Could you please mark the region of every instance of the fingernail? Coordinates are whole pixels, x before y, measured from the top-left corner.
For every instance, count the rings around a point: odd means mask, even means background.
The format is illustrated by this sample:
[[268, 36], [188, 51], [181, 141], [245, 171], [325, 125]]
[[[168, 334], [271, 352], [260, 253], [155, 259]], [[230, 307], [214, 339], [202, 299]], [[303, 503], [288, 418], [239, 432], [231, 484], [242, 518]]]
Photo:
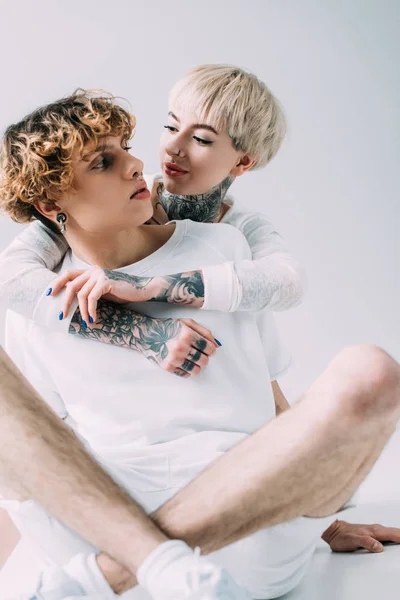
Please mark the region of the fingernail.
[[86, 321], [82, 319], [82, 324], [85, 330], [88, 327]]
[[52, 288], [49, 288], [46, 293], [46, 296], [49, 296], [52, 292]]
[[382, 547], [380, 543], [378, 542], [376, 542], [373, 546], [373, 551], [376, 551], [374, 552], [381, 550]]
[[218, 339], [214, 338], [214, 339], [217, 344], [217, 345], [221, 347], [222, 345], [220, 341]]
[[60, 321], [63, 320], [63, 312], [61, 311], [58, 316], [58, 318]]
[[93, 318], [89, 315], [89, 321], [91, 324], [95, 322], [94, 321]]

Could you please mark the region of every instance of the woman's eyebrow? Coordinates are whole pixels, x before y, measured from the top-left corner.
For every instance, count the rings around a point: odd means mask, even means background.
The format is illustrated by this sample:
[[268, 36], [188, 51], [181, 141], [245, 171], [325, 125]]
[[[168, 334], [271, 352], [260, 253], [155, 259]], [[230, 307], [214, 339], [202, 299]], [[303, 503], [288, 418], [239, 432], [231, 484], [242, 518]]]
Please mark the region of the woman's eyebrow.
[[[212, 126], [207, 124], [196, 123], [191, 126], [194, 129], [204, 129], [210, 131], [216, 135], [218, 135], [218, 132]], [[171, 116], [173, 118], [178, 122], [180, 122], [179, 118], [171, 111], [169, 111], [167, 116]]]

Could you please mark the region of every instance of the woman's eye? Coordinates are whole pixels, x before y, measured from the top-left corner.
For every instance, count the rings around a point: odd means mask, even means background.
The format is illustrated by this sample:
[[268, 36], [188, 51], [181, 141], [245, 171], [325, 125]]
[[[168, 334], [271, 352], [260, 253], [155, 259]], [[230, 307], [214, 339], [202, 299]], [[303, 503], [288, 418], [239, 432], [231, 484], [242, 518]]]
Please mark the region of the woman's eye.
[[176, 132], [177, 130], [178, 129], [174, 127], [169, 125], [164, 125], [164, 129], [165, 128], [171, 131], [172, 132]]
[[200, 143], [206, 145], [211, 145], [213, 143], [212, 141], [203, 139], [197, 136], [193, 136], [194, 139]]
[[129, 152], [132, 148], [133, 147], [127, 146], [123, 148], [124, 151]]

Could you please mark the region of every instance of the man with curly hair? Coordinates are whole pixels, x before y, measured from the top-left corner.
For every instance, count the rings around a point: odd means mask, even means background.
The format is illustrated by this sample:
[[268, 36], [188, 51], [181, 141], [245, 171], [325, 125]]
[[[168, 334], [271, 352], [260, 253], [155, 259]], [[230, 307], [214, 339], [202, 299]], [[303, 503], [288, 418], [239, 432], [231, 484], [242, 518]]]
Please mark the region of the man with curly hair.
[[[209, 313], [204, 318], [209, 328], [191, 339], [190, 370], [199, 362], [210, 363], [198, 379], [171, 378], [137, 353], [47, 331], [12, 314], [9, 319], [9, 350], [19, 347], [18, 362], [44, 399], [72, 426], [65, 425], [22, 378], [3, 354], [1, 361], [1, 473], [3, 495], [18, 505], [20, 519], [27, 518], [36, 542], [55, 563], [67, 565], [47, 573], [38, 585], [37, 597], [55, 599], [86, 595], [112, 597], [112, 590], [121, 592], [139, 583], [154, 598], [273, 598], [293, 588], [303, 576], [321, 532], [330, 541], [360, 535], [348, 525], [330, 525], [374, 464], [400, 416], [400, 368], [384, 351], [368, 345], [344, 349], [292, 410], [286, 410], [276, 420], [271, 368], [266, 356], [272, 328], [267, 312], [258, 319], [250, 313]], [[190, 273], [202, 259], [212, 266], [222, 255], [225, 260], [249, 259], [249, 249], [241, 233], [229, 226], [200, 224], [184, 221], [160, 226], [144, 225], [154, 212], [149, 192], [142, 178], [142, 162], [128, 153], [126, 142], [132, 130], [133, 119], [110, 99], [80, 94], [41, 109], [6, 131], [2, 151], [3, 207], [22, 220], [23, 211], [36, 211], [49, 225], [62, 228], [71, 248], [59, 269], [97, 266], [141, 277], [174, 272], [177, 263]], [[194, 307], [171, 307], [158, 303], [145, 308], [161, 322], [157, 341], [182, 326], [182, 315], [193, 314]], [[224, 152], [224, 178], [249, 163], [245, 152], [234, 147], [226, 131], [220, 131]], [[210, 330], [222, 332], [225, 347], [217, 349]], [[200, 557], [190, 549], [198, 546], [212, 558]], [[375, 535], [394, 536], [399, 533], [384, 531]], [[29, 471], [20, 467], [30, 459]], [[234, 573], [236, 583], [223, 567]], [[142, 328], [150, 327], [143, 316]], [[80, 317], [76, 325], [85, 328]]]

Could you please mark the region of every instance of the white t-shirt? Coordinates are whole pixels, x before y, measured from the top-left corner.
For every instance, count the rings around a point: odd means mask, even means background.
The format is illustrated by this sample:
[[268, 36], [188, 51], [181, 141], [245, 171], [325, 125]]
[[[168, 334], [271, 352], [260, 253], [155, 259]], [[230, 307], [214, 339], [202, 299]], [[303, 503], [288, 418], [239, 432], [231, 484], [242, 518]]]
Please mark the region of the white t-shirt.
[[[304, 273], [287, 249], [283, 239], [263, 214], [251, 213], [238, 207], [231, 199], [227, 199], [232, 208], [223, 217], [222, 222], [233, 225], [243, 233], [251, 249], [251, 255], [245, 258], [226, 261], [211, 265], [199, 262], [198, 267], [202, 269], [205, 285], [205, 299], [202, 311], [214, 310], [225, 311], [247, 310], [254, 311], [265, 308], [276, 311], [284, 310], [299, 304], [304, 292]], [[54, 297], [46, 297], [46, 291], [54, 279], [54, 272], [69, 247], [64, 237], [37, 221], [22, 231], [0, 255], [0, 304], [33, 320], [38, 324], [56, 331], [68, 333], [72, 312], [69, 318], [59, 321], [58, 316], [62, 306], [63, 292]], [[150, 190], [155, 179], [154, 175], [145, 177]]]
[[[135, 304], [139, 311], [155, 317], [180, 317], [193, 318], [210, 329], [223, 344], [200, 375], [184, 380], [164, 371], [137, 352], [45, 329], [14, 313], [8, 312], [6, 349], [17, 364], [47, 401], [63, 417], [67, 412], [77, 424], [77, 431], [104, 460], [122, 463], [148, 452], [165, 452], [185, 451], [204, 454], [224, 451], [274, 417], [275, 411], [271, 382], [288, 364], [290, 357], [279, 342], [272, 312], [264, 311], [258, 315], [248, 312], [222, 313], [215, 311], [200, 311], [194, 307], [161, 303]], [[232, 226], [221, 224], [200, 224], [189, 221], [179, 221], [171, 237], [164, 246], [146, 258], [120, 270], [139, 276], [162, 275], [197, 269], [202, 265], [214, 265], [222, 262], [249, 259], [252, 254], [243, 235]], [[63, 261], [61, 270], [88, 267], [68, 251]]]

